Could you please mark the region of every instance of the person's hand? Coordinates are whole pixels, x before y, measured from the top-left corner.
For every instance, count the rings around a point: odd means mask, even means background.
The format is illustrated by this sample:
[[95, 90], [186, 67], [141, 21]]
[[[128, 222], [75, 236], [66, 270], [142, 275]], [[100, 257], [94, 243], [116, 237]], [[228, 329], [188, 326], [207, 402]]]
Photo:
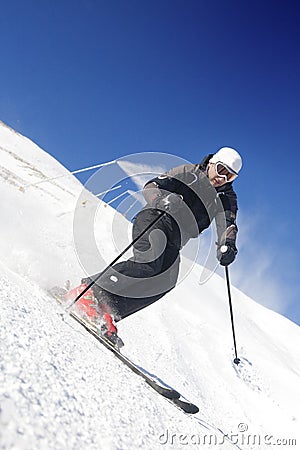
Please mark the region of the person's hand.
[[235, 259], [237, 252], [236, 247], [229, 244], [228, 244], [218, 247], [217, 253], [217, 257], [220, 262], [221, 266], [227, 266], [231, 264]]
[[156, 208], [160, 209], [169, 213], [172, 214], [176, 213], [183, 205], [184, 203], [182, 196], [179, 195], [175, 193], [169, 193], [168, 195], [164, 196], [158, 198], [156, 202]]

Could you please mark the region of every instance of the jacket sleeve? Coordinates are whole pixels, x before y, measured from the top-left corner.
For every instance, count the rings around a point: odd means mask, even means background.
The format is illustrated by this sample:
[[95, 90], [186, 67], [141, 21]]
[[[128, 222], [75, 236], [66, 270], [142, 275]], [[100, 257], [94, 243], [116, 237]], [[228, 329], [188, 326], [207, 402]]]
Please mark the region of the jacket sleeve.
[[224, 191], [219, 192], [218, 199], [218, 212], [215, 219], [216, 223], [218, 238], [218, 246], [226, 245], [230, 245], [237, 252], [236, 244], [236, 240], [238, 229], [236, 224], [237, 210], [238, 212], [237, 196], [235, 192], [231, 186]]
[[192, 172], [194, 165], [190, 164], [183, 164], [185, 165], [178, 166], [163, 174], [150, 180], [144, 187], [143, 192], [144, 197], [148, 205], [155, 207], [158, 199], [163, 196], [168, 192], [172, 192], [176, 193], [180, 195], [182, 192], [182, 185], [187, 185], [192, 184], [195, 179], [195, 176]]

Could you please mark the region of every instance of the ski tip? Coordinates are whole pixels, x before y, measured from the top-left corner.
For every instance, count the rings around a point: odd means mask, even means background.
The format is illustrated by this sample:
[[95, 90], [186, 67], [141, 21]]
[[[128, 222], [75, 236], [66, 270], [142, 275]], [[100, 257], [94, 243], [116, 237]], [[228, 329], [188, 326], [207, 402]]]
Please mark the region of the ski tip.
[[185, 412], [191, 414], [196, 414], [199, 412], [199, 408], [194, 404], [189, 402], [178, 399], [173, 399], [172, 402]]

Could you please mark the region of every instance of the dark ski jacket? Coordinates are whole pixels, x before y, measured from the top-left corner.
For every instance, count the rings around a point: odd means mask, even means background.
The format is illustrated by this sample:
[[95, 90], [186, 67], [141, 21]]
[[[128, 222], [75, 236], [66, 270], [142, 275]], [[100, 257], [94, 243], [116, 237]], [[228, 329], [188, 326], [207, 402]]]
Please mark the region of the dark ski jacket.
[[204, 158], [200, 164], [185, 164], [172, 169], [160, 176], [154, 178], [146, 183], [144, 187], [144, 196], [149, 206], [156, 208], [157, 201], [160, 197], [172, 192], [182, 196], [186, 207], [181, 209], [174, 215], [176, 221], [180, 227], [183, 246], [191, 238], [195, 238], [204, 230], [209, 227], [214, 218], [216, 222], [219, 245], [226, 244], [231, 245], [236, 251], [236, 236], [237, 232], [236, 217], [238, 208], [237, 203], [237, 196], [232, 186], [232, 182], [216, 188], [212, 186], [206, 174], [206, 170], [209, 160], [213, 155], [211, 154]]

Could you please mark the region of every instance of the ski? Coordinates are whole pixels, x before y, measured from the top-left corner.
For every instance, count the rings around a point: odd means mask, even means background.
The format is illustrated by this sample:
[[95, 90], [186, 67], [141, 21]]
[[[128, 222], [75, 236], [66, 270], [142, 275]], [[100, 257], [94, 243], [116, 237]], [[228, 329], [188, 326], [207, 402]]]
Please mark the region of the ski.
[[70, 311], [70, 316], [83, 326], [87, 331], [109, 350], [122, 362], [131, 370], [137, 375], [143, 378], [146, 383], [154, 390], [162, 396], [167, 399], [176, 406], [185, 412], [191, 414], [195, 414], [199, 412], [199, 408], [192, 403], [185, 400], [181, 399], [181, 395], [179, 392], [172, 388], [164, 386], [143, 371], [137, 366], [127, 357], [120, 352], [112, 343], [99, 334], [95, 326], [74, 312]]
[[[144, 380], [152, 389], [172, 403], [174, 405], [186, 413], [191, 414], [195, 414], [199, 412], [199, 408], [195, 404], [183, 399], [180, 393], [174, 389], [163, 385], [141, 369], [127, 357], [121, 353], [119, 349], [103, 336], [94, 324], [77, 314], [76, 311], [70, 311], [68, 314], [81, 325], [85, 328], [85, 330], [89, 333], [111, 352], [134, 373], [144, 379]], [[50, 296], [54, 298], [58, 303], [63, 304], [62, 297], [65, 294], [64, 289], [53, 288], [48, 292]]]

